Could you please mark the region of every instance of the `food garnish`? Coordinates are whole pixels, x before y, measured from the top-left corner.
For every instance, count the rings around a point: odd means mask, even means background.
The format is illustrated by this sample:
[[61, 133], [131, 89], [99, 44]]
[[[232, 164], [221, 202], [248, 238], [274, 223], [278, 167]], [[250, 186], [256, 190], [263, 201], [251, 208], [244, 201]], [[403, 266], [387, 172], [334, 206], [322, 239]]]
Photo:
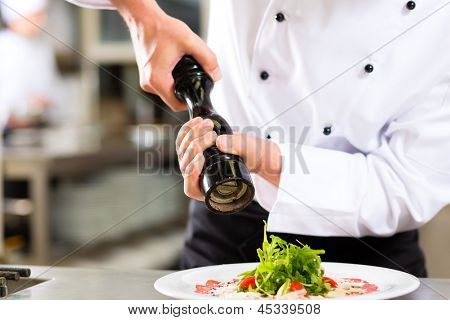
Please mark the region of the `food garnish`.
[[265, 295], [285, 294], [292, 291], [299, 290], [305, 288], [308, 295], [326, 295], [336, 283], [330, 278], [323, 278], [324, 271], [321, 267], [321, 260], [320, 255], [326, 252], [323, 250], [315, 250], [306, 245], [299, 243], [299, 245], [290, 243], [272, 234], [269, 241], [265, 226], [264, 233], [264, 237], [262, 245], [257, 251], [260, 262], [256, 268], [250, 271], [241, 274], [242, 279], [239, 288], [242, 291], [258, 292]]

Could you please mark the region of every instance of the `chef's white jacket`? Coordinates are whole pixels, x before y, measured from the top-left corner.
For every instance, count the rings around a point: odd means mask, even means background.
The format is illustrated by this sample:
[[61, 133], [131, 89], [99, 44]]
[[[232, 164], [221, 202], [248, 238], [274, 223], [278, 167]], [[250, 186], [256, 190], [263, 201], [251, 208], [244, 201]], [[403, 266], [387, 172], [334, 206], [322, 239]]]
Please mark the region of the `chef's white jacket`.
[[[444, 206], [450, 202], [450, 6], [448, 0], [417, 0], [412, 4], [405, 0], [358, 1], [246, 0], [211, 0], [208, 43], [218, 57], [223, 77], [214, 90], [214, 106], [232, 125], [245, 132], [250, 125], [262, 130], [256, 133], [279, 144], [283, 159], [280, 185], [278, 189], [257, 175], [254, 179], [259, 203], [270, 212], [268, 226], [271, 231], [320, 236], [359, 236], [372, 235], [385, 236], [419, 227], [428, 221]], [[108, 1], [73, 1], [83, 5], [108, 7]]]
[[[60, 100], [56, 89], [59, 81], [53, 50], [43, 37], [38, 35], [30, 38], [22, 36], [6, 28], [0, 31], [0, 131], [5, 127], [10, 116], [23, 117], [33, 112], [30, 107], [30, 100], [37, 97], [44, 98], [53, 106]], [[1, 18], [8, 23], [46, 9], [46, 0], [1, 0], [0, 6], [1, 10]]]

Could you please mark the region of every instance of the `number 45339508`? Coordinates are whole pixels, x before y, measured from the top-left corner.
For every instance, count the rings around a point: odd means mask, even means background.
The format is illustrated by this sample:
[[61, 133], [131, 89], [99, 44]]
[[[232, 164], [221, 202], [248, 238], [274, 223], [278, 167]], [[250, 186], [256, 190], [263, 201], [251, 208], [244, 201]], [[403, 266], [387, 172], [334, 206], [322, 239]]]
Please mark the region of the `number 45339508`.
[[275, 303], [276, 304], [267, 303], [265, 304], [261, 304], [258, 308], [257, 312], [263, 314], [320, 314], [320, 304], [303, 304], [305, 303], [297, 304], [289, 304], [285, 303], [281, 304]]

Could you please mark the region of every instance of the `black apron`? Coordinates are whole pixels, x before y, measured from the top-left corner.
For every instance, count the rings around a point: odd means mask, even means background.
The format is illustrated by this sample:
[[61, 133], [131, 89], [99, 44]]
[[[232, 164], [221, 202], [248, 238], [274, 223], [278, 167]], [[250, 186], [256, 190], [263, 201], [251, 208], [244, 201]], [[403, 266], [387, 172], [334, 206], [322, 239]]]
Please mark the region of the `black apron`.
[[[258, 261], [256, 250], [262, 244], [264, 222], [268, 217], [268, 213], [258, 203], [254, 202], [241, 212], [230, 215], [220, 215], [209, 212], [202, 202], [191, 201], [185, 245], [182, 255], [181, 264], [182, 269], [221, 264], [251, 262]], [[363, 237], [358, 239], [350, 237], [321, 237], [292, 234], [275, 234], [286, 240], [293, 243], [297, 240], [315, 249], [325, 249], [326, 253], [322, 257], [323, 261], [361, 264], [377, 266], [406, 271], [418, 277], [426, 277], [425, 259], [423, 253], [418, 244], [418, 234], [417, 230], [398, 233], [389, 237]]]

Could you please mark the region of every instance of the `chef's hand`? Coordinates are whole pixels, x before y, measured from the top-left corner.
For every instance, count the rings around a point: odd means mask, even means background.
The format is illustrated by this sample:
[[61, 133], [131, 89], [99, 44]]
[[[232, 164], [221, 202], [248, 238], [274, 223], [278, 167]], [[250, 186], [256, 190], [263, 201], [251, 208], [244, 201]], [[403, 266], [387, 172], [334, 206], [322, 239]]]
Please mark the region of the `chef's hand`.
[[140, 77], [140, 84], [143, 90], [160, 96], [163, 101], [174, 111], [186, 110], [186, 105], [175, 98], [173, 91], [174, 81], [172, 77], [172, 70], [180, 59], [187, 54], [191, 55], [201, 64], [204, 69], [216, 82], [221, 76], [216, 57], [203, 41], [184, 23], [167, 15], [157, 4], [155, 0], [111, 0], [124, 18], [130, 30]]
[[180, 167], [184, 180], [184, 191], [187, 196], [200, 201], [204, 201], [204, 196], [201, 191], [200, 186], [200, 177], [205, 161], [203, 151], [215, 144], [222, 152], [229, 153], [241, 156], [250, 172], [258, 174], [276, 186], [279, 185], [281, 166], [281, 157], [278, 145], [272, 142], [249, 135], [236, 133], [232, 135], [222, 135], [218, 136], [213, 130], [213, 122], [208, 119], [204, 120], [198, 117], [187, 122], [179, 131], [176, 141], [176, 145]]

